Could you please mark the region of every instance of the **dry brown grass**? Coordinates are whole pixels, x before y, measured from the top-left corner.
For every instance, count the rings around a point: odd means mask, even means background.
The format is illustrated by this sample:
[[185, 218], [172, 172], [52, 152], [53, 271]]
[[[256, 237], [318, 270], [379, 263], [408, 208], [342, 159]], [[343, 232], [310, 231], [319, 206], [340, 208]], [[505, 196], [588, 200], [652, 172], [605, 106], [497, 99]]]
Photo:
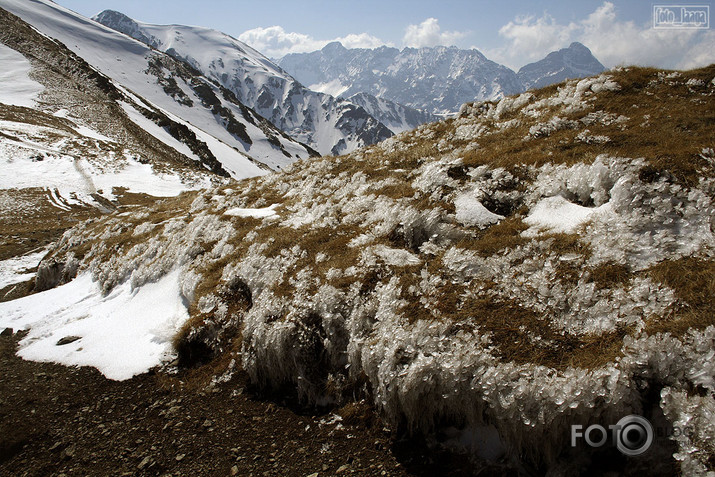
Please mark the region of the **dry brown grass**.
[[[700, 92], [707, 91], [707, 87], [694, 87], [683, 84], [689, 79], [701, 79], [707, 84], [715, 75], [715, 64], [704, 68], [684, 72], [682, 77], [675, 80], [678, 84], [670, 84], [671, 80], [657, 84], [659, 70], [647, 68], [636, 68], [614, 73], [614, 78], [622, 87], [620, 91], [608, 92], [597, 95], [594, 104], [595, 109], [625, 115], [630, 118], [623, 129], [602, 126], [604, 132], [612, 141], [605, 146], [615, 154], [624, 157], [645, 157], [652, 167], [661, 174], [671, 174], [680, 184], [695, 185], [707, 163], [698, 156], [703, 147], [711, 147], [715, 142], [715, 102], [712, 95], [702, 96]], [[588, 127], [596, 134], [600, 134], [599, 127]], [[648, 114], [647, 126], [642, 126], [646, 120]]]
[[715, 261], [709, 260], [687, 257], [677, 260], [667, 260], [651, 268], [648, 273], [651, 277], [673, 289], [680, 303], [671, 315], [664, 317], [657, 317], [649, 322], [645, 331], [649, 333], [667, 332], [679, 336], [691, 329], [700, 330], [715, 324]]
[[521, 233], [529, 227], [518, 217], [509, 217], [496, 224], [491, 226], [483, 231], [478, 232], [474, 239], [465, 239], [457, 243], [458, 247], [470, 250], [475, 250], [483, 256], [490, 256], [507, 249], [512, 249], [520, 245], [527, 243], [530, 239], [522, 237]]
[[[263, 207], [274, 204], [282, 204], [286, 202], [286, 200], [283, 195], [271, 189], [261, 186], [257, 186], [256, 182], [252, 182], [245, 179], [234, 184], [237, 189], [245, 189], [241, 194], [241, 196], [247, 199], [247, 207]], [[250, 184], [249, 189], [244, 188]], [[258, 205], [260, 200], [262, 205]], [[280, 172], [276, 172], [276, 174], [281, 174]]]
[[409, 182], [405, 181], [398, 184], [393, 184], [385, 186], [375, 190], [375, 194], [379, 196], [389, 197], [396, 200], [403, 198], [411, 198], [415, 195], [415, 190]]
[[[361, 233], [357, 226], [342, 226], [336, 229], [328, 227], [314, 229], [308, 226], [296, 228], [273, 225], [256, 230], [259, 234], [256, 242], [270, 243], [262, 254], [268, 258], [277, 257], [282, 251], [291, 249], [298, 244], [302, 250], [307, 252], [305, 257], [298, 259], [294, 266], [285, 271], [282, 282], [273, 291], [279, 296], [289, 296], [293, 293], [290, 282], [298, 272], [306, 268], [312, 268], [321, 279], [325, 283], [325, 275], [331, 268], [343, 270], [358, 263], [361, 251], [360, 247], [349, 247], [348, 242]], [[346, 277], [331, 282], [330, 284], [340, 289], [346, 288], [357, 278], [353, 277]], [[316, 262], [316, 256], [321, 253], [327, 257], [320, 262]]]
[[350, 426], [361, 426], [369, 429], [377, 425], [381, 425], [381, 422], [375, 411], [375, 407], [364, 400], [350, 402], [337, 410], [336, 413], [342, 417], [342, 424]]
[[75, 225], [80, 221], [99, 216], [99, 211], [92, 207], [85, 207], [73, 206], [70, 211], [64, 211], [52, 206], [46, 190], [39, 188], [0, 190], [0, 203], [7, 204], [8, 208], [0, 207], [0, 261], [24, 254], [41, 248], [59, 239], [65, 230]]
[[[685, 72], [677, 85], [650, 83], [657, 80], [660, 70], [645, 68], [634, 68], [610, 73], [621, 87], [619, 91], [606, 91], [593, 96], [592, 108], [569, 116], [568, 119], [579, 120], [593, 110], [630, 117], [622, 129], [617, 123], [606, 126], [597, 123], [587, 126], [591, 135], [606, 135], [611, 140], [603, 144], [586, 144], [576, 139], [577, 134], [586, 127], [581, 124], [578, 130], [566, 129], [554, 132], [550, 136], [524, 141], [531, 125], [548, 120], [554, 114], [564, 115], [558, 111], [552, 111], [536, 120], [523, 118], [520, 126], [497, 132], [478, 138], [481, 148], [463, 153], [463, 164], [468, 167], [484, 165], [504, 167], [517, 176], [521, 164], [538, 166], [548, 163], [573, 164], [579, 162], [589, 163], [599, 154], [633, 158], [644, 157], [653, 168], [661, 174], [670, 174], [681, 184], [690, 185], [696, 184], [701, 170], [707, 163], [698, 155], [703, 147], [711, 147], [715, 140], [715, 106], [712, 95], [700, 95], [707, 87], [685, 86], [686, 79], [701, 79], [707, 84], [715, 74], [715, 65]], [[555, 94], [558, 84], [534, 92], [538, 99]], [[502, 120], [518, 117], [518, 112], [505, 116]]]
[[78, 135], [73, 128], [73, 123], [66, 119], [57, 117], [43, 112], [36, 109], [19, 106], [0, 104], [0, 120], [22, 123], [59, 130], [73, 136]]
[[[445, 318], [458, 324], [478, 327], [480, 333], [490, 333], [492, 343], [495, 347], [494, 352], [502, 361], [547, 366], [561, 371], [569, 367], [595, 368], [611, 362], [620, 355], [624, 336], [633, 331], [625, 328], [597, 336], [578, 336], [561, 332], [550, 325], [548, 318], [525, 307], [513, 300], [498, 300], [486, 295], [478, 298], [464, 296], [459, 288], [453, 285], [448, 285], [442, 289], [434, 305]], [[410, 301], [402, 313], [411, 321], [436, 319], [415, 297], [402, 296]]]
[[609, 262], [600, 265], [589, 270], [590, 274], [590, 279], [594, 282], [598, 288], [612, 288], [627, 283], [633, 275], [627, 265]]

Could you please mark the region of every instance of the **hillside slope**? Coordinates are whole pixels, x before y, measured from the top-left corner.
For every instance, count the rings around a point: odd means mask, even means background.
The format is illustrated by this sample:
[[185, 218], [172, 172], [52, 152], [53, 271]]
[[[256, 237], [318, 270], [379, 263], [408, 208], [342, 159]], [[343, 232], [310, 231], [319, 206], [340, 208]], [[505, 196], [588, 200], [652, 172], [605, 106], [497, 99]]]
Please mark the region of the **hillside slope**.
[[345, 100], [309, 90], [253, 48], [219, 31], [201, 27], [178, 25], [154, 25], [136, 21], [119, 12], [106, 10], [94, 17], [96, 21], [187, 62], [207, 77], [216, 81], [236, 95], [238, 100], [250, 107], [295, 139], [307, 144], [324, 154], [337, 154], [349, 152], [359, 147], [374, 144], [389, 137], [393, 134], [382, 124], [360, 107]]
[[[149, 132], [161, 139], [167, 132], [172, 136], [183, 137], [182, 142], [191, 143], [192, 158], [208, 163], [211, 169], [222, 174], [243, 177], [255, 175], [245, 169], [278, 169], [298, 159], [316, 155], [311, 149], [291, 139], [267, 121], [238, 101], [231, 92], [214, 83], [186, 64], [47, 0], [1, 0], [0, 7], [19, 17], [45, 35], [59, 41], [101, 74], [109, 78], [111, 85], [139, 107], [126, 106], [128, 116], [141, 127], [146, 127]], [[125, 101], [115, 97], [123, 106]], [[155, 129], [166, 129], [163, 133]]]
[[[206, 364], [218, 376], [239, 362], [257, 385], [278, 389], [291, 385], [307, 402], [322, 403], [369, 397], [391, 427], [455, 437], [479, 459], [508, 461], [514, 468], [573, 475], [581, 472], [624, 471], [668, 475], [677, 464], [684, 475], [702, 475], [713, 470], [715, 394], [715, 288], [715, 65], [699, 70], [676, 72], [628, 68], [499, 100], [465, 105], [457, 118], [425, 126], [346, 156], [311, 160], [283, 172], [208, 191], [187, 193], [123, 216], [82, 223], [64, 235], [38, 269], [59, 268], [78, 278], [46, 293], [0, 305], [0, 326], [31, 328], [19, 351], [26, 358], [85, 364], [98, 340], [94, 329], [76, 331], [72, 302], [86, 290], [118, 318], [109, 299], [151, 294], [152, 286], [172, 291], [162, 295], [185, 313], [170, 326], [182, 329], [174, 338], [180, 367]], [[658, 437], [646, 458], [625, 458], [610, 448], [571, 447], [571, 425], [611, 425], [630, 413], [689, 430], [670, 439]], [[61, 322], [56, 322], [53, 297], [62, 297]], [[59, 350], [55, 343], [69, 334], [80, 338]], [[33, 307], [38, 299], [47, 304], [41, 311]]]
[[[207, 149], [178, 122], [151, 110], [113, 85], [111, 81], [59, 43], [43, 35], [7, 11], [0, 9], [0, 57], [4, 68], [0, 82], [0, 205], [0, 260], [34, 252], [12, 263], [31, 268], [43, 257], [43, 246], [59, 237], [65, 229], [84, 219], [136, 204], [223, 182], [223, 169]], [[24, 274], [7, 276], [16, 265], [0, 262], [0, 299], [7, 299], [7, 287], [28, 279]], [[264, 174], [265, 170], [246, 160], [242, 173], [250, 176]], [[148, 119], [137, 125], [132, 118], [143, 118], [142, 111], [166, 123], [166, 130]]]

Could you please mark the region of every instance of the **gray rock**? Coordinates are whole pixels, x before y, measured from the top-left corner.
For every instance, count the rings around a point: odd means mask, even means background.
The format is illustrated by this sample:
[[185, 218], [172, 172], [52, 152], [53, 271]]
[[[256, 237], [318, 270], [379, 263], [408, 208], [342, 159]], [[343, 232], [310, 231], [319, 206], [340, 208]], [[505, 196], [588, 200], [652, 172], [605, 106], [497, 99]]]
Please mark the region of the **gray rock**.
[[56, 344], [57, 346], [61, 346], [69, 344], [81, 339], [81, 337], [77, 336], [68, 336], [61, 338]]

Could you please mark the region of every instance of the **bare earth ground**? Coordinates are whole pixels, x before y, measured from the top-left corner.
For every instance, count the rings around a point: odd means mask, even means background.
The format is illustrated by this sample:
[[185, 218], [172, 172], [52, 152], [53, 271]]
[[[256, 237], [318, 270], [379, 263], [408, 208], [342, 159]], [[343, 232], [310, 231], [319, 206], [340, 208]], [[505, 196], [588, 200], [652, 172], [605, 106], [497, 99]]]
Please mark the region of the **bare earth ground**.
[[[327, 476], [332, 475], [397, 476], [420, 475], [467, 475], [476, 470], [457, 457], [428, 455], [420, 442], [399, 440], [385, 430], [365, 406], [359, 419], [346, 419], [339, 425], [330, 422], [334, 412], [324, 413], [303, 409], [293, 403], [258, 396], [250, 387], [244, 374], [238, 372], [230, 381], [211, 387], [198, 387], [162, 372], [148, 373], [123, 382], [109, 381], [93, 368], [76, 368], [22, 360], [14, 354], [22, 333], [11, 334], [6, 330], [0, 339], [0, 476], [155, 475]], [[500, 475], [482, 468], [479, 475]]]

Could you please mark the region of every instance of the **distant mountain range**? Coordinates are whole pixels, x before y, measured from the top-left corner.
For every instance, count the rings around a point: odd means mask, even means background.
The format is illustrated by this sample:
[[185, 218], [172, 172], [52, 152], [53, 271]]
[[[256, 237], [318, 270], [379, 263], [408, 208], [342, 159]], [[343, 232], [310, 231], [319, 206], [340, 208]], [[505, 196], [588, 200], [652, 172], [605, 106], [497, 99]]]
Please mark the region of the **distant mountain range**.
[[323, 154], [341, 154], [382, 140], [392, 135], [438, 119], [436, 115], [455, 113], [465, 102], [497, 98], [522, 92], [529, 88], [599, 73], [605, 69], [584, 45], [575, 43], [521, 69], [518, 73], [488, 59], [477, 50], [462, 50], [455, 47], [407, 48], [347, 49], [337, 42], [331, 43], [318, 52], [288, 55], [275, 64], [256, 50], [228, 35], [211, 29], [178, 25], [154, 25], [140, 22], [116, 11], [106, 10], [93, 18], [99, 22], [186, 62], [236, 95], [237, 99], [256, 111], [292, 137], [311, 146]]
[[288, 54], [277, 63], [309, 88], [338, 96], [349, 97], [359, 93], [364, 93], [436, 114], [453, 113], [465, 103], [477, 100], [488, 100], [522, 92], [528, 89], [562, 81], [567, 78], [578, 78], [601, 73], [605, 68], [583, 44], [573, 43], [567, 48], [551, 53], [542, 60], [525, 66], [517, 72], [488, 59], [476, 49], [464, 50], [456, 47], [412, 48], [399, 49], [387, 47], [372, 49], [348, 49], [336, 41], [315, 52]]

